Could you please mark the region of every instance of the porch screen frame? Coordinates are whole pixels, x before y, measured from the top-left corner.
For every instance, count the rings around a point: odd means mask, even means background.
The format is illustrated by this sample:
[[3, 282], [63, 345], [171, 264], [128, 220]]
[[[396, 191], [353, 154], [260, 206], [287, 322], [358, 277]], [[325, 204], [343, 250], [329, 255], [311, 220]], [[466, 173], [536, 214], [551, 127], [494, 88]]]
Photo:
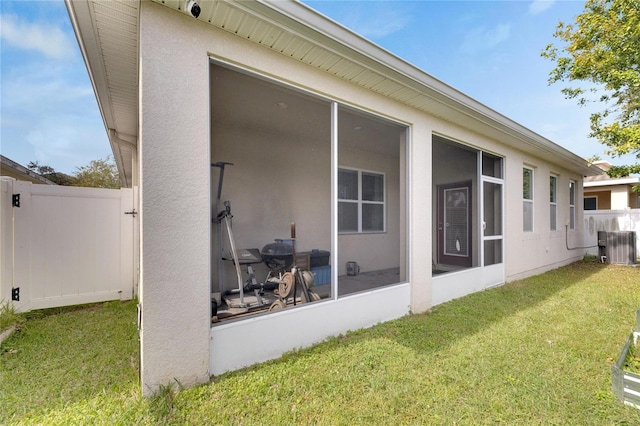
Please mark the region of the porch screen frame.
[[[480, 245], [480, 264], [482, 267], [495, 265], [504, 265], [505, 250], [504, 241], [505, 200], [504, 181], [504, 157], [498, 156], [484, 151], [480, 151], [478, 160], [480, 164], [478, 168], [480, 172], [480, 186], [479, 191], [480, 205], [481, 237], [482, 241]], [[488, 201], [485, 196], [486, 185], [491, 185], [499, 190], [499, 211], [496, 212], [494, 207], [494, 214], [497, 214], [498, 220], [492, 217], [492, 227], [486, 226], [489, 219], [486, 214]], [[500, 160], [499, 167], [487, 168], [484, 164], [485, 157], [493, 157]], [[489, 246], [494, 246], [493, 261], [488, 263], [486, 249]], [[485, 174], [485, 170], [492, 170], [493, 174], [492, 176]], [[495, 253], [498, 248], [500, 253]]]
[[[338, 101], [326, 95], [261, 72], [253, 68], [248, 68], [211, 55], [209, 55], [209, 64], [219, 66], [263, 80], [275, 85], [318, 99], [326, 101], [330, 104], [331, 124], [330, 133], [331, 153], [330, 157], [331, 195], [330, 207], [331, 221], [331, 244], [330, 262], [331, 268], [331, 290], [329, 298], [323, 300], [338, 301], [338, 280], [339, 238], [341, 234], [338, 230], [338, 172], [342, 167], [338, 164], [339, 140], [339, 107], [346, 107], [386, 121], [394, 123], [405, 128], [404, 153], [401, 157], [401, 161], [404, 165], [404, 172], [400, 176], [401, 193], [404, 193], [404, 224], [400, 232], [400, 243], [403, 254], [400, 259], [400, 266], [405, 268], [404, 275], [409, 275], [411, 266], [410, 237], [411, 224], [410, 217], [411, 205], [408, 195], [411, 184], [410, 156], [411, 146], [411, 123], [407, 122], [365, 109], [360, 106], [342, 100]], [[360, 234], [387, 233], [387, 210], [388, 196], [386, 187], [388, 183], [386, 174], [378, 171], [361, 169], [360, 171], [382, 175], [384, 179], [383, 223], [384, 231], [365, 231]], [[209, 255], [211, 264], [214, 254], [210, 247]], [[213, 225], [210, 225], [209, 233], [213, 232]]]

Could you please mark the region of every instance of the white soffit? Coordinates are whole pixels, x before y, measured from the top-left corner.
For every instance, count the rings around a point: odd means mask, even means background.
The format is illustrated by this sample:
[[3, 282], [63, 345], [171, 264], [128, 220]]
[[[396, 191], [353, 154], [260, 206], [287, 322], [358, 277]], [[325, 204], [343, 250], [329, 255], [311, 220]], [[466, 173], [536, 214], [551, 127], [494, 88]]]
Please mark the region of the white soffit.
[[67, 7], [89, 74], [120, 173], [123, 186], [128, 187], [132, 186], [132, 168], [133, 150], [137, 144], [138, 124], [138, 41], [139, 1], [113, 0], [109, 1], [97, 0], [93, 1], [65, 0]]

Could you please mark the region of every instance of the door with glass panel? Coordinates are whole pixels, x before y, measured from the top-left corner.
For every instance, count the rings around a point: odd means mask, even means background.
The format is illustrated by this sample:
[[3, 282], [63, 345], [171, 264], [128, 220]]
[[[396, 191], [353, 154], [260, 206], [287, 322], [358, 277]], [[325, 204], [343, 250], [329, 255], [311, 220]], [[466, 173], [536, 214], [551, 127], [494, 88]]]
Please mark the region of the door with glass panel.
[[471, 206], [472, 181], [462, 182], [438, 186], [438, 264], [466, 267], [470, 267], [472, 262]]

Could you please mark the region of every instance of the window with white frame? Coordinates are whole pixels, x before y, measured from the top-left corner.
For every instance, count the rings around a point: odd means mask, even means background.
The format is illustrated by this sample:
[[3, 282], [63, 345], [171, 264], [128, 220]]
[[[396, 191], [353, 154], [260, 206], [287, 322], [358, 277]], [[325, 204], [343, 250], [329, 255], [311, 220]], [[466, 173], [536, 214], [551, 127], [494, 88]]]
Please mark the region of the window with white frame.
[[533, 169], [527, 167], [523, 167], [523, 232], [532, 232], [533, 230], [534, 217], [533, 190]]
[[553, 231], [557, 230], [557, 176], [551, 175], [550, 178], [550, 199], [549, 197], [550, 205], [550, 230]]
[[575, 195], [576, 182], [572, 180], [569, 184], [569, 229], [575, 229]]
[[383, 173], [374, 172], [355, 169], [339, 168], [338, 173], [338, 232], [343, 233], [360, 233], [385, 232], [385, 177]]

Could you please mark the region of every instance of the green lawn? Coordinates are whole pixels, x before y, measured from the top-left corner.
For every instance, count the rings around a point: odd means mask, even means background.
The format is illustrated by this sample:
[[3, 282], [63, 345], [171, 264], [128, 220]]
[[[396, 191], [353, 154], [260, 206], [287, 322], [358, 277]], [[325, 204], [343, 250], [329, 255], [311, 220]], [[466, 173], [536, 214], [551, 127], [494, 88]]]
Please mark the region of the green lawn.
[[429, 313], [411, 316], [332, 339], [312, 348], [291, 353], [278, 360], [215, 378], [210, 384], [176, 392], [168, 386], [155, 398], [146, 400], [139, 395], [135, 303], [109, 303], [79, 310], [60, 310], [28, 318], [17, 333], [2, 345], [0, 360], [0, 424], [240, 424], [244, 425], [309, 424], [445, 424], [449, 425], [512, 424], [602, 425], [640, 424], [640, 410], [622, 405], [611, 392], [611, 368], [636, 320], [636, 311], [640, 306], [640, 269], [579, 262], [564, 268], [437, 306]]

